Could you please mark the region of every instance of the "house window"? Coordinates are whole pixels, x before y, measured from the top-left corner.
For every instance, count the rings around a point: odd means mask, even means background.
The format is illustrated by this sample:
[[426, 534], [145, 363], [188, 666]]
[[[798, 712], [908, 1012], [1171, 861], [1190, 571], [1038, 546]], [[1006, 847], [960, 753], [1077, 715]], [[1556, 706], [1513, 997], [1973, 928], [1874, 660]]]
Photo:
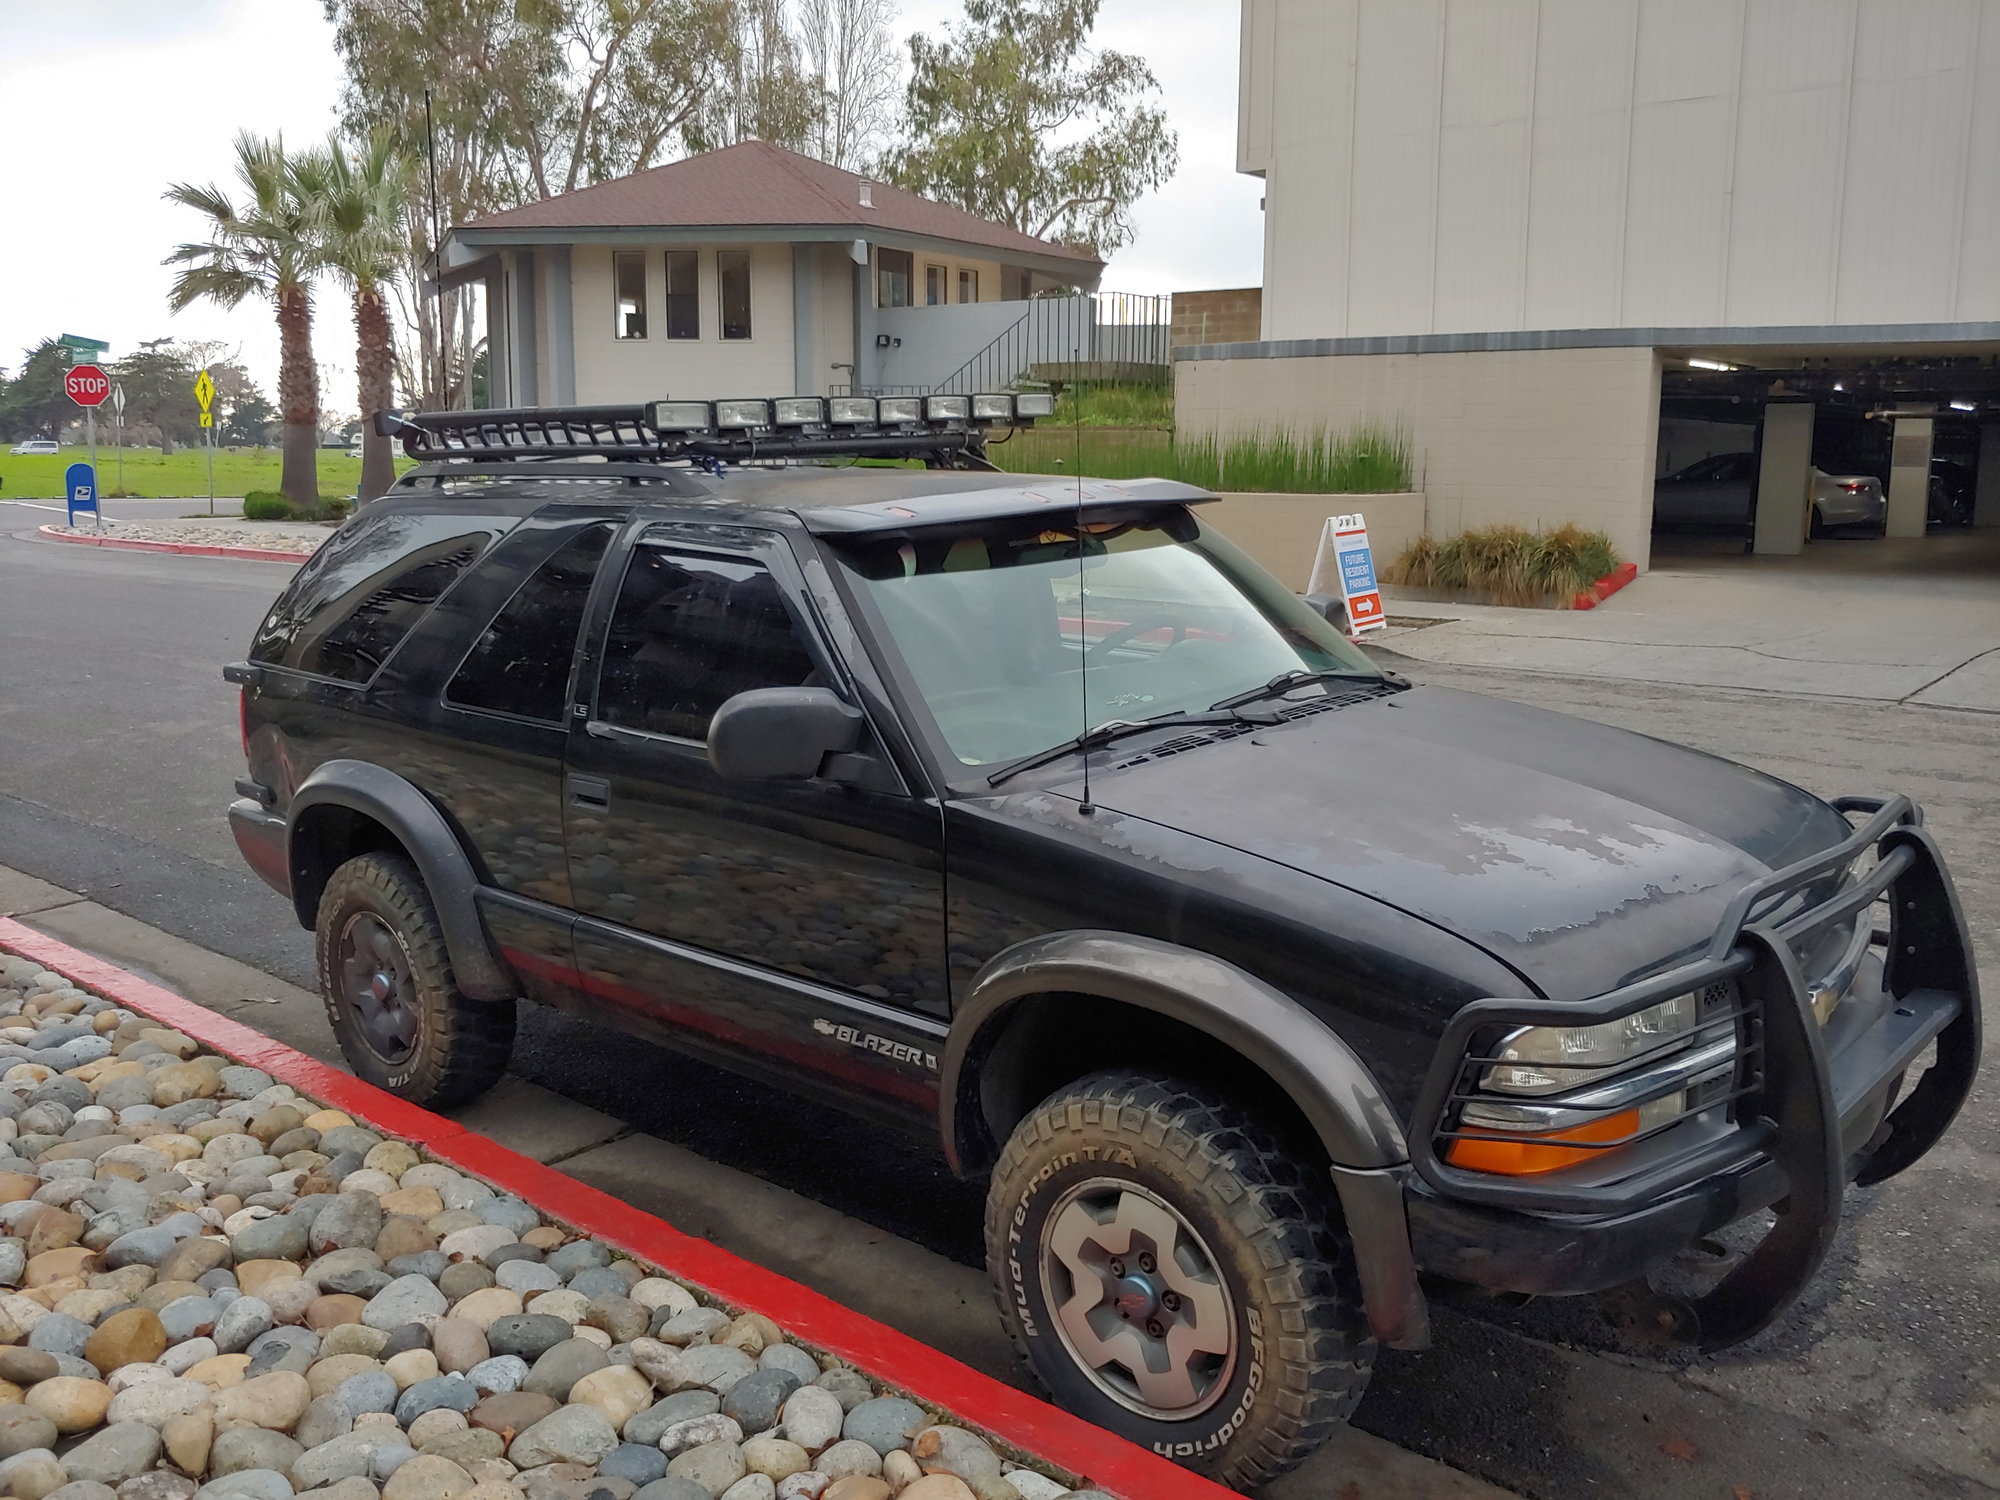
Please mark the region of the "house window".
[[962, 304], [975, 303], [979, 301], [979, 273], [977, 269], [961, 268], [958, 272], [958, 301]]
[[647, 336], [646, 323], [646, 279], [643, 253], [614, 253], [615, 308], [616, 312], [615, 331], [618, 339], [643, 339]]
[[749, 340], [752, 336], [750, 261], [746, 251], [719, 251], [716, 256], [720, 298], [720, 337], [725, 340]]
[[925, 300], [926, 305], [933, 306], [941, 305], [947, 302], [948, 273], [946, 267], [937, 265], [926, 265]]
[[699, 252], [689, 251], [666, 251], [665, 261], [666, 281], [666, 335], [669, 339], [690, 340], [700, 338], [699, 298]]
[[911, 305], [913, 270], [913, 257], [909, 252], [883, 249], [877, 251], [878, 265], [878, 306], [885, 308], [904, 307]]

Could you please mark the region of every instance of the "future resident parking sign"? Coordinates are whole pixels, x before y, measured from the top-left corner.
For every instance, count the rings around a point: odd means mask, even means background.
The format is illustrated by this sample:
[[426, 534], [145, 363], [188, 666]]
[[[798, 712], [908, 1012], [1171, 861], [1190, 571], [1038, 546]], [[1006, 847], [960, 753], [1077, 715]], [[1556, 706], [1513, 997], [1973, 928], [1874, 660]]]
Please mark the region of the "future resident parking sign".
[[1320, 591], [1320, 573], [1330, 551], [1346, 610], [1349, 634], [1355, 635], [1386, 627], [1386, 617], [1363, 517], [1359, 513], [1334, 516], [1326, 520], [1309, 590]]

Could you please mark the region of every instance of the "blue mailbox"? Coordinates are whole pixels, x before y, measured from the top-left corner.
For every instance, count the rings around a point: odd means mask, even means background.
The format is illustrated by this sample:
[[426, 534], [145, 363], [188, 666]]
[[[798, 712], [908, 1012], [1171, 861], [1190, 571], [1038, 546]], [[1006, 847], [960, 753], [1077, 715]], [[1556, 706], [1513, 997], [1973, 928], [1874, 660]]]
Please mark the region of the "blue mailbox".
[[67, 523], [74, 527], [77, 511], [89, 511], [96, 516], [100, 525], [102, 520], [93, 465], [85, 462], [76, 462], [68, 466], [65, 473], [65, 489], [67, 501]]

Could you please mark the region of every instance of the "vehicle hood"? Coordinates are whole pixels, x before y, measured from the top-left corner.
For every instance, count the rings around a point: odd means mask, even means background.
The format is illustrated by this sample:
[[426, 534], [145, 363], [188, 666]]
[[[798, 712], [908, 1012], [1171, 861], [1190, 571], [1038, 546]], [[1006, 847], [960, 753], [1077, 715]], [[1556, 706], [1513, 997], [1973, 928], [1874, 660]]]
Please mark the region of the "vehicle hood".
[[1246, 851], [1382, 901], [1476, 942], [1553, 999], [1583, 998], [1606, 991], [1698, 949], [1712, 937], [1730, 897], [1753, 879], [1846, 837], [1850, 826], [1833, 808], [1791, 784], [1707, 754], [1576, 718], [1453, 690], [1414, 688], [1230, 739], [1148, 759], [1145, 741], [1112, 750], [1106, 771], [1093, 769], [1091, 795], [1101, 807]]

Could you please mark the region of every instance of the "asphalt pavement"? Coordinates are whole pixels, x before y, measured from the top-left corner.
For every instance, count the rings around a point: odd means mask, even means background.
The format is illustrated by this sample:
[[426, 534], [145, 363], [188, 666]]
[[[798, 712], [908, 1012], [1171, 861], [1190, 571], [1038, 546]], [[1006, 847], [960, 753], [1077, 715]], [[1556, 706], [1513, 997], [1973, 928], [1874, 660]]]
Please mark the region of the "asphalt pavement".
[[[1945, 1146], [1898, 1181], [1854, 1194], [1828, 1269], [1802, 1306], [1752, 1345], [1717, 1358], [1663, 1362], [1616, 1350], [1588, 1308], [1560, 1302], [1439, 1312], [1437, 1348], [1385, 1356], [1356, 1421], [1362, 1430], [1535, 1497], [2000, 1496], [2000, 1262], [2000, 1130], [1989, 1082]], [[49, 928], [102, 951], [141, 948], [152, 930], [164, 978], [176, 962], [230, 972], [246, 1018], [292, 1040], [328, 1045], [310, 994], [310, 941], [284, 903], [241, 869], [220, 818], [240, 765], [235, 692], [219, 678], [290, 571], [281, 565], [68, 548], [31, 538], [44, 517], [0, 504], [0, 863], [92, 899], [46, 898]], [[580, 1176], [625, 1188], [681, 1225], [827, 1288], [997, 1374], [1009, 1369], [978, 1283], [980, 1190], [955, 1181], [925, 1146], [547, 1012], [526, 1010], [511, 1097], [545, 1109], [544, 1156]], [[1923, 800], [1957, 877], [1987, 972], [2000, 960], [2000, 723], [1980, 713], [1465, 668], [1401, 660], [1413, 676], [1586, 715], [1741, 759], [1822, 793], [1902, 789]], [[1284, 1498], [1341, 1494], [1343, 1468], [1323, 1463], [1271, 1489]]]

